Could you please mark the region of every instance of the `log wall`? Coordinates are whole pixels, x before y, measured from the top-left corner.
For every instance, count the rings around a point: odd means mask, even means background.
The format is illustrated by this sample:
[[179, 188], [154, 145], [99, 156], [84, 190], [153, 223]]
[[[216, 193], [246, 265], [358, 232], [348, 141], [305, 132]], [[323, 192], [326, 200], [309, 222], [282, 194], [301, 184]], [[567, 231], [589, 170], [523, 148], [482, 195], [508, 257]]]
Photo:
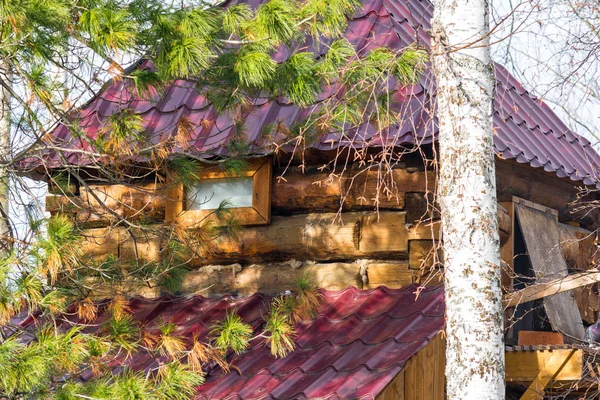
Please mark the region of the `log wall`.
[[[364, 172], [351, 179], [332, 179], [329, 172], [315, 171], [304, 173], [292, 171], [279, 180], [277, 169], [274, 173], [272, 189], [272, 222], [268, 225], [243, 228], [236, 240], [221, 240], [193, 247], [195, 254], [188, 262], [196, 270], [185, 284], [184, 291], [215, 295], [227, 292], [248, 293], [256, 291], [277, 292], [289, 288], [300, 273], [309, 275], [320, 286], [333, 289], [354, 285], [364, 289], [379, 284], [398, 287], [414, 282], [440, 282], [430, 278], [442, 264], [443, 256], [435, 242], [440, 236], [439, 215], [430, 204], [436, 176], [433, 171], [412, 171], [399, 167], [383, 178], [384, 186], [378, 190], [378, 173], [373, 171]], [[48, 195], [46, 205], [50, 213], [66, 213], [75, 220], [86, 238], [83, 248], [88, 257], [98, 260], [111, 254], [122, 259], [149, 262], [157, 260], [171, 232], [165, 224], [165, 186], [159, 183], [149, 182], [139, 185], [101, 185], [93, 184], [80, 188], [79, 196]], [[576, 190], [564, 182], [509, 163], [499, 162], [498, 167], [498, 193], [501, 200], [513, 195], [520, 195], [559, 210], [564, 219], [568, 212], [565, 199], [573, 198]], [[499, 205], [500, 238], [503, 244], [512, 238], [512, 220], [509, 210]], [[567, 259], [581, 265], [586, 258], [571, 245], [564, 248]], [[121, 216], [133, 223], [150, 227], [147, 231], [116, 223]], [[300, 263], [301, 267], [295, 269], [284, 267], [289, 263]], [[368, 274], [356, 272], [364, 268], [365, 263], [370, 265]], [[507, 269], [503, 281], [511, 281], [511, 272]], [[590, 302], [581, 295], [581, 304]], [[372, 212], [378, 205], [380, 212]]]

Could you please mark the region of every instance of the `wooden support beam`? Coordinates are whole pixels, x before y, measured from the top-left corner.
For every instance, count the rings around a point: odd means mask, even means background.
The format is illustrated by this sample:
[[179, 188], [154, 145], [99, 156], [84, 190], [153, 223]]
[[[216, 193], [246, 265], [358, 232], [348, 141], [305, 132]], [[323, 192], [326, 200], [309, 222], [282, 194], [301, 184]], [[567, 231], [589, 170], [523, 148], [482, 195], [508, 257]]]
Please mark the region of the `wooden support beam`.
[[556, 382], [565, 382], [576, 381], [582, 378], [583, 370], [583, 350], [579, 349], [554, 349], [553, 350], [505, 351], [506, 369], [506, 381], [525, 383], [534, 381], [540, 374], [541, 371], [546, 371], [551, 374], [550, 379]]
[[521, 400], [543, 400], [545, 389], [551, 380], [555, 379], [564, 367], [567, 366], [570, 360], [576, 352], [581, 352], [581, 350], [572, 349], [574, 350], [568, 350], [566, 354], [554, 351], [547, 362], [543, 366], [538, 374], [529, 386], [521, 398]]
[[514, 292], [509, 293], [503, 296], [503, 306], [506, 308], [511, 307], [534, 300], [543, 298], [592, 284], [600, 282], [600, 271], [593, 269], [585, 272], [569, 275], [563, 278], [556, 279], [548, 282], [535, 284]]

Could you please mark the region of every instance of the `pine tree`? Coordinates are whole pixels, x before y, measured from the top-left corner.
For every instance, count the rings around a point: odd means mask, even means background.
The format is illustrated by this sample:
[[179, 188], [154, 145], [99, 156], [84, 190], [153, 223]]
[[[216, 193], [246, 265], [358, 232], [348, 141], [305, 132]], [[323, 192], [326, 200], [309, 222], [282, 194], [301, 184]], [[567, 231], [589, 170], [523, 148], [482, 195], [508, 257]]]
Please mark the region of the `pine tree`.
[[[0, 211], [7, 216], [8, 175], [21, 169], [23, 161], [42, 158], [49, 150], [61, 155], [64, 164], [62, 172], [53, 171], [51, 187], [68, 195], [76, 185], [87, 186], [82, 171], [68, 163], [61, 145], [48, 135], [60, 120], [99, 162], [92, 166], [96, 179], [111, 183], [140, 179], [150, 173], [163, 180], [168, 166], [173, 183], [188, 184], [196, 180], [201, 166], [197, 160], [173, 153], [176, 143], [184, 143], [191, 127], [182, 119], [175, 134], [155, 146], [139, 147], [144, 138], [140, 117], [126, 110], [108, 118], [99, 138], [89, 138], [80, 130], [74, 110], [100, 89], [105, 79], [124, 80], [141, 94], [150, 96], [178, 78], [193, 80], [219, 110], [237, 115], [236, 128], [243, 132], [245, 122], [240, 112], [256, 96], [283, 97], [301, 107], [311, 105], [325, 85], [338, 85], [343, 96], [333, 96], [299, 125], [281, 128], [285, 141], [309, 144], [325, 131], [342, 131], [368, 120], [383, 131], [402, 116], [391, 112], [390, 79], [405, 85], [417, 81], [429, 55], [414, 46], [400, 51], [382, 48], [361, 56], [343, 37], [348, 17], [359, 6], [356, 0], [270, 0], [254, 9], [242, 3], [226, 7], [199, 2], [188, 6], [169, 5], [162, 1], [68, 0], [10, 0], [0, 4], [0, 82], [2, 86], [0, 124]], [[143, 221], [132, 221], [103, 206], [118, 224], [132, 234], [161, 234], [166, 243], [158, 259], [150, 262], [125, 261], [110, 257], [84, 262], [79, 231], [69, 216], [58, 215], [46, 220], [29, 220], [29, 230], [19, 236], [4, 237], [6, 252], [0, 263], [0, 398], [186, 399], [194, 396], [194, 388], [203, 382], [202, 368], [208, 361], [230, 369], [223, 356], [227, 351], [242, 352], [253, 338], [251, 328], [233, 311], [214, 325], [210, 342], [185, 343], [168, 321], [152, 336], [131, 319], [127, 296], [131, 289], [143, 286], [159, 287], [166, 292], [175, 292], [183, 281], [193, 249], [227, 237], [234, 240], [238, 228], [224, 204], [192, 232], [172, 226], [159, 233]], [[306, 281], [301, 281], [293, 295], [276, 298], [269, 308], [261, 335], [275, 357], [283, 357], [293, 349], [294, 321], [312, 316], [319, 297]], [[163, 357], [166, 362], [149, 376], [128, 369], [115, 375], [101, 367], [119, 355], [143, 350]], [[61, 330], [67, 310], [83, 321], [93, 321], [99, 310], [98, 293], [109, 293], [109, 319], [97, 334], [83, 333], [84, 323]], [[243, 168], [246, 148], [241, 139], [229, 144], [232, 156], [219, 161], [222, 168], [233, 173]], [[34, 315], [39, 322], [33, 337], [14, 322], [17, 315]], [[125, 68], [125, 59], [150, 59], [154, 69]], [[127, 160], [134, 154], [148, 156], [152, 165], [141, 168]], [[278, 64], [272, 56], [283, 45], [292, 52], [288, 59]], [[306, 51], [305, 43], [326, 49], [321, 57]], [[89, 367], [96, 377], [84, 384], [78, 378]], [[10, 221], [0, 227], [3, 235], [11, 232]], [[12, 147], [2, 145], [11, 138]], [[89, 194], [102, 204], [92, 190]]]

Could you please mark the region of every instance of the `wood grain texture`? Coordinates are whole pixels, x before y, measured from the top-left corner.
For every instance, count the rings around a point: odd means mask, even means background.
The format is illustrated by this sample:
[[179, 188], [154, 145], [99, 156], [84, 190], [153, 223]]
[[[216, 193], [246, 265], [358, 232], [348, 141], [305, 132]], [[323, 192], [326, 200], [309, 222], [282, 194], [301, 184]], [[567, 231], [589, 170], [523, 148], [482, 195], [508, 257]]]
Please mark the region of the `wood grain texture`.
[[[552, 373], [556, 371], [556, 366], [555, 361], [559, 360], [568, 361], [552, 379], [556, 381], [574, 381], [580, 379], [582, 375], [582, 363], [583, 351], [570, 349], [557, 349], [550, 351], [543, 350], [529, 351], [517, 351], [505, 353], [506, 361], [506, 380], [513, 382], [532, 382], [539, 375], [541, 370], [547, 370]], [[553, 355], [557, 355], [556, 359], [552, 362]]]
[[[341, 290], [351, 286], [367, 289], [383, 285], [392, 288], [400, 288], [413, 283], [415, 274], [410, 271], [406, 262], [390, 262], [374, 261], [324, 263], [304, 262], [292, 260], [287, 262], [260, 264], [255, 264], [243, 267], [239, 264], [205, 266], [190, 272], [187, 276], [182, 288], [183, 293], [188, 294], [198, 293], [207, 296], [219, 296], [224, 294], [233, 293], [244, 295], [250, 295], [257, 292], [272, 294], [276, 294], [295, 289], [297, 279], [304, 276], [317, 287], [332, 290]], [[364, 262], [367, 267], [368, 284], [363, 284], [361, 268]]]
[[[563, 278], [568, 275], [568, 267], [562, 255], [560, 244], [558, 222], [555, 215], [535, 209], [515, 202], [515, 212], [518, 217], [520, 225], [531, 263], [534, 270], [537, 282], [544, 283]], [[571, 337], [582, 339], [585, 332], [573, 294], [569, 292], [563, 292], [544, 298], [544, 308], [554, 329]]]
[[[444, 373], [445, 365], [445, 341], [442, 333], [438, 333], [429, 343], [406, 362], [403, 371], [404, 400], [441, 400], [445, 399], [445, 377]], [[386, 395], [387, 388], [381, 395]]]

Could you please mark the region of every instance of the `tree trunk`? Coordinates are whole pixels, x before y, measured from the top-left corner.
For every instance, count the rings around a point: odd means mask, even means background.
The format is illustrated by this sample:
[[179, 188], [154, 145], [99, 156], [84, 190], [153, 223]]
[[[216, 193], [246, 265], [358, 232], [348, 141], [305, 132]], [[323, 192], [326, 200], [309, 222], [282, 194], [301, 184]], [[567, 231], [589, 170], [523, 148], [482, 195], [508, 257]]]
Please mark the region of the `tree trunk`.
[[[11, 236], [11, 231], [9, 223], [9, 175], [8, 168], [4, 166], [9, 161], [11, 156], [10, 137], [10, 101], [11, 97], [10, 93], [4, 86], [0, 86], [0, 244], [0, 255], [7, 251], [11, 243], [7, 238]], [[6, 61], [0, 61], [0, 77], [6, 84], [10, 84], [11, 76], [9, 67]]]
[[448, 399], [504, 399], [504, 355], [500, 275], [500, 264], [492, 122], [492, 108], [494, 85], [494, 76], [486, 34], [489, 30], [489, 2], [485, 0], [439, 0], [436, 4], [432, 26], [432, 60], [437, 83], [437, 111], [439, 127], [440, 163], [438, 193], [441, 210], [445, 260], [447, 359], [446, 371]]

